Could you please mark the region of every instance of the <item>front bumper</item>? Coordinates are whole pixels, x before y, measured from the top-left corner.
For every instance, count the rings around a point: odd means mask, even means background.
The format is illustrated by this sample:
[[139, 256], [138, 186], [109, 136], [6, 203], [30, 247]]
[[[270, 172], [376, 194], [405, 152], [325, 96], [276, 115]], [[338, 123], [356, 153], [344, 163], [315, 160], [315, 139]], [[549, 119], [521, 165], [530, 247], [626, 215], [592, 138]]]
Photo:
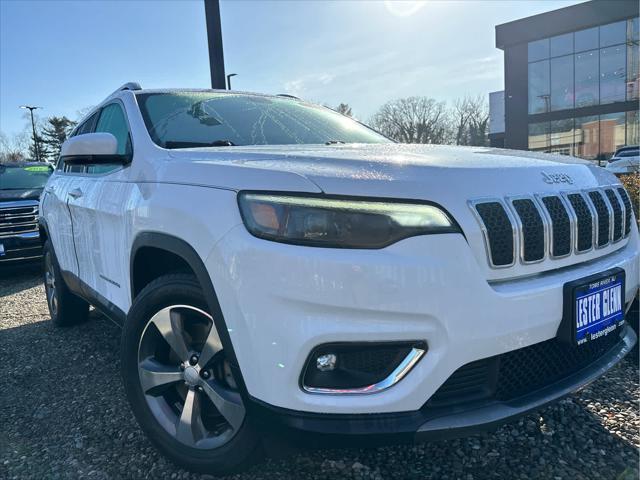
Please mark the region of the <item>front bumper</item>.
[[4, 264], [15, 263], [23, 261], [33, 261], [39, 259], [42, 255], [42, 242], [38, 231], [19, 234], [8, 237], [0, 238], [0, 243], [4, 248], [4, 255], [0, 255], [0, 265]]
[[[556, 337], [563, 313], [563, 288], [566, 283], [614, 268], [623, 268], [626, 273], [626, 299], [631, 300], [636, 294], [640, 275], [638, 261], [638, 231], [634, 229], [618, 250], [576, 265], [510, 281], [489, 282], [463, 236], [457, 234], [435, 235], [409, 238], [381, 250], [347, 250], [303, 247], [266, 241], [251, 236], [241, 224], [232, 229], [215, 245], [205, 263], [214, 285], [249, 396], [271, 406], [299, 412], [330, 414], [375, 414], [418, 411], [457, 369], [469, 363], [543, 342]], [[305, 392], [300, 386], [300, 377], [310, 352], [325, 342], [374, 342], [397, 341], [424, 341], [428, 346], [427, 353], [400, 382], [387, 390], [367, 395], [324, 395]]]
[[507, 402], [493, 401], [478, 402], [456, 407], [435, 409], [425, 405], [419, 411], [398, 413], [346, 415], [304, 413], [273, 407], [258, 401], [251, 402], [250, 411], [264, 428], [288, 439], [293, 439], [316, 445], [372, 445], [401, 442], [436, 440], [466, 436], [489, 430], [565, 396], [587, 385], [605, 373], [619, 362], [633, 347], [638, 339], [632, 328], [626, 326], [620, 334], [619, 341], [597, 360], [571, 375], [532, 393]]

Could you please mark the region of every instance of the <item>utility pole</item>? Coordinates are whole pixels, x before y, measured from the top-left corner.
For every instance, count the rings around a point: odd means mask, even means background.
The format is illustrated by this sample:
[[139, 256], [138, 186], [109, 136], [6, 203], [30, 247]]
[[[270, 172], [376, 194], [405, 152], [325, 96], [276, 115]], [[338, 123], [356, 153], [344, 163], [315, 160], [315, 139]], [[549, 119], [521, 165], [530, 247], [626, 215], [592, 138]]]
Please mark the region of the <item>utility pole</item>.
[[230, 90], [231, 90], [231, 77], [236, 76], [238, 75], [236, 73], [232, 73], [227, 75], [226, 74], [227, 82], [227, 89]]
[[31, 119], [33, 136], [34, 147], [36, 155], [36, 158], [38, 162], [42, 161], [41, 158], [39, 146], [37, 139], [37, 136], [35, 126], [33, 111], [37, 109], [42, 108], [37, 106], [22, 105], [18, 108], [27, 109], [30, 111], [30, 115]]
[[207, 31], [209, 57], [211, 80], [211, 88], [225, 90], [225, 74], [220, 12], [219, 0], [204, 0]]

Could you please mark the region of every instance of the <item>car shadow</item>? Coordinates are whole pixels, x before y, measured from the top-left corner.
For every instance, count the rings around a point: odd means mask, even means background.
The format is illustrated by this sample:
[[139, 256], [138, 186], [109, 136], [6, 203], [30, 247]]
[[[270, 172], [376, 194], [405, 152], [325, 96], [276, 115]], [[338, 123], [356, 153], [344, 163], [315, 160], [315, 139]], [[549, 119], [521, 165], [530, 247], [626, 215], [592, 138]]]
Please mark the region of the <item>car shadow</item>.
[[40, 262], [32, 262], [32, 263], [16, 265], [0, 265], [0, 298], [6, 296], [34, 287], [42, 283], [42, 267]]
[[[10, 448], [0, 449], [0, 464], [11, 465], [14, 472], [55, 472], [61, 478], [89, 476], [99, 478], [201, 478], [174, 465], [155, 450], [136, 424], [127, 402], [120, 377], [119, 350], [120, 329], [95, 310], [87, 322], [68, 328], [56, 328], [45, 315], [30, 317], [23, 325], [11, 326], [0, 323], [0, 359], [5, 367], [0, 370], [0, 383], [3, 387], [0, 404], [3, 415], [3, 436]], [[364, 449], [282, 450], [282, 454], [233, 477], [237, 480], [253, 478], [275, 479], [322, 478], [420, 479], [453, 478], [637, 478], [637, 449], [633, 441], [633, 420], [625, 427], [609, 423], [609, 419], [637, 407], [637, 371], [630, 361], [624, 360], [621, 365], [580, 393], [502, 427], [494, 432], [472, 437], [413, 445], [404, 445]], [[620, 383], [636, 381], [635, 388], [621, 389]]]

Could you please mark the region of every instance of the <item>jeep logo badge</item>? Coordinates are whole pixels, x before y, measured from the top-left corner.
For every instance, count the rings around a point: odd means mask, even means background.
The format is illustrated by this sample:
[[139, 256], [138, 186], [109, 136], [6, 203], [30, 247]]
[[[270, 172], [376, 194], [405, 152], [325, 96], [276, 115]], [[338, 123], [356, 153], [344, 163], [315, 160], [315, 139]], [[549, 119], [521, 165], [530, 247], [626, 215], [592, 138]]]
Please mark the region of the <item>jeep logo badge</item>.
[[573, 184], [574, 182], [572, 178], [568, 175], [563, 173], [551, 173], [551, 174], [544, 172], [541, 172], [544, 182], [548, 184], [561, 184], [559, 183]]

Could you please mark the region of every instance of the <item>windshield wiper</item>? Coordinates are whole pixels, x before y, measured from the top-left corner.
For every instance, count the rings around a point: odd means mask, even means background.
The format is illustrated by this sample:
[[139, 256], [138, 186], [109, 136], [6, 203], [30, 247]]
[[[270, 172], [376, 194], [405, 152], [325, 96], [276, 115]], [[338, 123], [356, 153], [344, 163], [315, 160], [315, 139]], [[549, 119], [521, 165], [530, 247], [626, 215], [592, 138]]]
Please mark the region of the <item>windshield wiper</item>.
[[212, 142], [198, 142], [176, 141], [169, 141], [165, 142], [165, 148], [172, 149], [188, 148], [209, 147], [217, 147], [236, 146], [236, 144], [229, 140], [217, 140]]
[[343, 144], [345, 144], [345, 142], [344, 141], [334, 140], [330, 140], [326, 142], [325, 141], [325, 145]]

